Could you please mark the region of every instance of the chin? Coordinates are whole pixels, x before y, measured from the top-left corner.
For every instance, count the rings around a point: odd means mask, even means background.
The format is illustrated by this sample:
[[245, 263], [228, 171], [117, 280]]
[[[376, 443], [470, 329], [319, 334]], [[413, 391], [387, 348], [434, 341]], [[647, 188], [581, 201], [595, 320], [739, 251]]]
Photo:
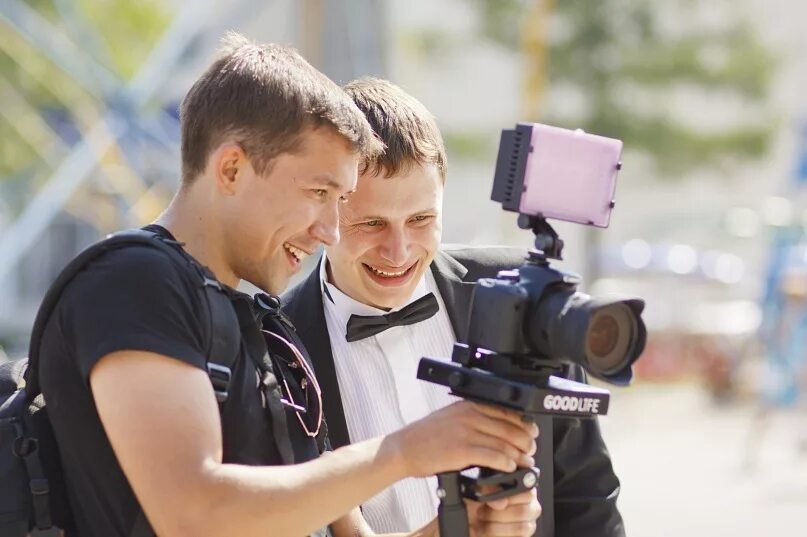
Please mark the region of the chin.
[[267, 275], [264, 277], [255, 278], [246, 280], [264, 292], [271, 294], [278, 295], [284, 291], [288, 284], [291, 278], [282, 278], [275, 274], [276, 275]]
[[411, 296], [411, 295], [414, 290], [414, 286], [413, 288], [404, 290], [398, 290], [395, 292], [377, 293], [370, 292], [369, 295], [378, 306], [387, 309], [398, 307], [404, 305]]
[[279, 295], [284, 292], [287, 288], [289, 284], [290, 278], [280, 282], [276, 281], [269, 282], [266, 287], [266, 291], [271, 294], [275, 295]]

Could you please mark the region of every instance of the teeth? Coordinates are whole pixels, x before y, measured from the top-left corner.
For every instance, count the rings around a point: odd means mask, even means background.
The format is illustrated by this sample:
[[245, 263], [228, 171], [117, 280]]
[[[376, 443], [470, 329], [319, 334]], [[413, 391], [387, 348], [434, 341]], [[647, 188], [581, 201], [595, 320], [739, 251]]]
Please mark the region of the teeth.
[[307, 254], [303, 251], [287, 243], [284, 243], [284, 248], [292, 254], [298, 261], [303, 259]]
[[388, 272], [380, 270], [374, 267], [368, 265], [369, 268], [375, 273], [382, 276], [389, 277], [396, 277], [404, 275], [406, 273], [407, 269], [404, 270], [399, 272]]

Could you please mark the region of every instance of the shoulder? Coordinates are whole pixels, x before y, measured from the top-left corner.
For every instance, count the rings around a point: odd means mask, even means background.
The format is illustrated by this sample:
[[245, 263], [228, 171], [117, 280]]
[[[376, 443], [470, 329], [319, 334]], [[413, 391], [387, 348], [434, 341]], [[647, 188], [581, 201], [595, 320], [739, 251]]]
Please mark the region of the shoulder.
[[84, 270], [101, 271], [107, 268], [112, 268], [129, 272], [143, 270], [148, 273], [155, 272], [162, 272], [179, 273], [185, 264], [189, 265], [190, 261], [182, 262], [183, 255], [179, 253], [175, 256], [169, 253], [161, 247], [137, 243], [113, 248], [106, 252], [100, 254], [87, 264]]
[[117, 351], [125, 350], [150, 352], [178, 359], [199, 368], [204, 368], [212, 328], [207, 316], [200, 275], [196, 280], [190, 260], [157, 247], [142, 245], [127, 245], [101, 254], [87, 263], [69, 282], [62, 293], [52, 315], [58, 327], [58, 339], [64, 341], [77, 362], [83, 375], [88, 378], [91, 370], [102, 357]]
[[135, 276], [139, 279], [144, 278], [153, 279], [151, 278], [167, 279], [176, 277], [187, 278], [191, 273], [191, 262], [183, 258], [182, 254], [173, 255], [158, 247], [139, 244], [135, 244], [113, 249], [100, 255], [85, 267], [85, 271], [93, 274], [111, 276], [118, 275]]
[[185, 302], [196, 302], [196, 294], [193, 277], [195, 274], [189, 260], [184, 260], [181, 255], [174, 256], [159, 248], [143, 245], [131, 245], [111, 250], [101, 254], [79, 270], [64, 290], [63, 299], [83, 302], [94, 297], [109, 300], [116, 296], [131, 298], [139, 297], [143, 300], [157, 297], [161, 302], [176, 299]]
[[527, 250], [508, 246], [474, 246], [458, 244], [445, 244], [440, 246], [440, 252], [452, 258], [467, 268], [469, 273], [469, 277], [482, 277], [488, 274], [494, 275], [500, 270], [518, 267], [523, 264]]

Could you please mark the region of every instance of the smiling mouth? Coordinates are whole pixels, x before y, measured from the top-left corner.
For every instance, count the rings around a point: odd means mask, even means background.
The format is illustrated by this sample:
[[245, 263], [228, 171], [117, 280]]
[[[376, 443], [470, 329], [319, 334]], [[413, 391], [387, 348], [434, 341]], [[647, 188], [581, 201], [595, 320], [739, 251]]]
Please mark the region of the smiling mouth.
[[415, 267], [417, 266], [417, 261], [407, 268], [395, 271], [383, 270], [365, 263], [361, 263], [372, 280], [382, 285], [399, 285], [407, 281], [413, 272]]
[[288, 243], [283, 244], [284, 249], [292, 255], [297, 261], [301, 261], [309, 254], [303, 250], [300, 249]]

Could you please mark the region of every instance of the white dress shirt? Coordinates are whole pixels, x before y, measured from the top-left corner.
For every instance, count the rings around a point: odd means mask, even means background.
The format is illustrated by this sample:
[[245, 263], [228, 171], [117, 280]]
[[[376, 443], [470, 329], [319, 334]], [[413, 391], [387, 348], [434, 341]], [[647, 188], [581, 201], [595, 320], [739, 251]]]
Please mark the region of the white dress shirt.
[[[392, 327], [374, 336], [355, 342], [346, 342], [346, 327], [350, 315], [380, 315], [388, 312], [358, 302], [345, 294], [327, 280], [326, 259], [323, 255], [319, 276], [323, 286], [323, 305], [350, 441], [354, 443], [391, 433], [457, 400], [445, 387], [418, 380], [415, 373], [421, 357], [449, 360], [456, 339], [443, 301], [431, 271], [427, 270], [407, 304], [431, 292], [437, 299], [440, 309], [433, 317], [412, 325]], [[388, 533], [414, 531], [437, 516], [436, 477], [423, 479], [410, 478], [397, 483], [366, 502], [362, 507], [364, 516], [375, 533]]]

